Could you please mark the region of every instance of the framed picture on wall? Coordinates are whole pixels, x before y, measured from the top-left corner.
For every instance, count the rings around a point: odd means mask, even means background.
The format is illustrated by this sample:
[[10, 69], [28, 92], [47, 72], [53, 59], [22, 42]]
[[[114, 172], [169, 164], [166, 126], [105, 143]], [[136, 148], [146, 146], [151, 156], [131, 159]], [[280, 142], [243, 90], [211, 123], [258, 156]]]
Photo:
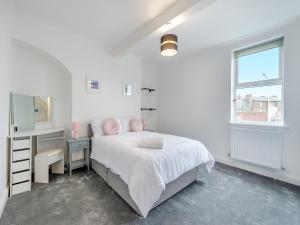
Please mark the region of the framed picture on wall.
[[133, 85], [131, 83], [127, 82], [123, 82], [123, 89], [122, 87], [123, 91], [123, 96], [132, 96], [133, 92]]
[[90, 94], [96, 94], [100, 93], [101, 89], [101, 81], [99, 77], [95, 76], [91, 76], [87, 75], [86, 78], [86, 92]]

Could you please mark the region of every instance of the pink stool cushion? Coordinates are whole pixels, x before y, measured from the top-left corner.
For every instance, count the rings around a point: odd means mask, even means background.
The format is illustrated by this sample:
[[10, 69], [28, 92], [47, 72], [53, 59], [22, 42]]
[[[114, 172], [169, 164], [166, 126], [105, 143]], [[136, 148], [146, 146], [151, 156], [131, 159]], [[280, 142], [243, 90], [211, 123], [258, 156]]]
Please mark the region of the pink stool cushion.
[[102, 127], [104, 135], [115, 135], [119, 133], [119, 131], [120, 127], [118, 122], [117, 120], [113, 118], [110, 118], [103, 121]]
[[143, 125], [142, 121], [139, 119], [134, 118], [129, 121], [130, 131], [133, 132], [138, 132], [143, 131], [144, 126]]

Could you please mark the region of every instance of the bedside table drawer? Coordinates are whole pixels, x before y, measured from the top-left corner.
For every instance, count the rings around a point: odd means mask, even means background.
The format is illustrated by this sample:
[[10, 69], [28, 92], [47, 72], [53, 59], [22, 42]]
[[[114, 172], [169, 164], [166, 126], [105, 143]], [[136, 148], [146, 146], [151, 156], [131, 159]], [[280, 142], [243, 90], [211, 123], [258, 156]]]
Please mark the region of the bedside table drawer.
[[74, 148], [88, 148], [89, 146], [89, 141], [77, 141], [79, 142], [75, 142], [71, 143], [71, 147]]

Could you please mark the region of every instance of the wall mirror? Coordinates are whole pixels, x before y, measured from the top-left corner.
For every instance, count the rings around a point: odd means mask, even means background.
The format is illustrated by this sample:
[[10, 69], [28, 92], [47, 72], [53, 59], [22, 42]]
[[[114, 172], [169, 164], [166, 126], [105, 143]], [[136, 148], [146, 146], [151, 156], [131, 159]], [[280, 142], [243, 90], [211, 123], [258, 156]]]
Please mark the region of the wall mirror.
[[47, 123], [52, 121], [52, 97], [48, 97], [36, 96], [34, 98], [34, 112], [35, 122], [38, 123]]
[[10, 98], [10, 129], [11, 127], [10, 133], [15, 133], [19, 132], [32, 131], [36, 129], [49, 128], [49, 126], [52, 126], [53, 116], [53, 101], [52, 97], [46, 96], [47, 97], [41, 96], [32, 96], [15, 94], [11, 93]]

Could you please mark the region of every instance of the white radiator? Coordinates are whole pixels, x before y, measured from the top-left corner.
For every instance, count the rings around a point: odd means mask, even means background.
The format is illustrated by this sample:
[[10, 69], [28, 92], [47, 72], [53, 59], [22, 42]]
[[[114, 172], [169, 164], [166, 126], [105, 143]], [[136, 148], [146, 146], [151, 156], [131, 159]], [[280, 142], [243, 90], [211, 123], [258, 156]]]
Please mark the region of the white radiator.
[[282, 135], [281, 131], [271, 129], [263, 128], [257, 128], [231, 127], [231, 157], [235, 159], [252, 163], [271, 168], [276, 169], [281, 169], [282, 145]]

